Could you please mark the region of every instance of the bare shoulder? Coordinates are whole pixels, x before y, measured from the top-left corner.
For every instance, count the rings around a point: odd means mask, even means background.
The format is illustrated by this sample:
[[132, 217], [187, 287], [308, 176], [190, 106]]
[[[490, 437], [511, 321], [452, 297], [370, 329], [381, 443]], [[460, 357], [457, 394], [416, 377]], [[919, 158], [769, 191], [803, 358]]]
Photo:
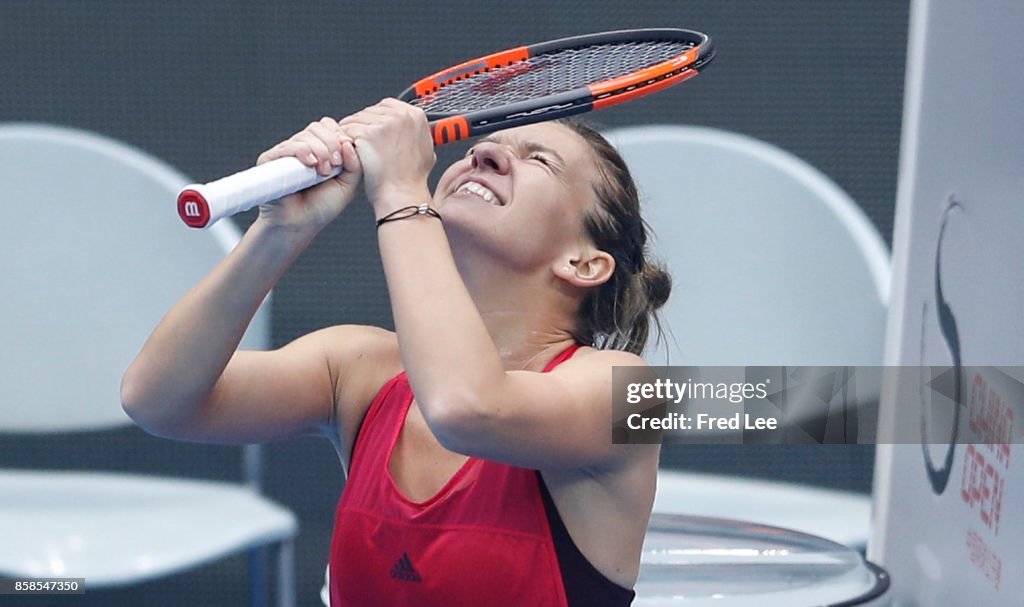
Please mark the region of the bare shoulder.
[[611, 428], [618, 409], [616, 399], [615, 386], [617, 373], [621, 371], [628, 374], [618, 380], [633, 382], [638, 381], [653, 382], [657, 377], [655, 369], [639, 355], [621, 350], [605, 350], [585, 347], [551, 372], [563, 376], [574, 388], [585, 410], [579, 412], [597, 423], [598, 429], [592, 436], [608, 444], [606, 456], [576, 472], [581, 472], [592, 478], [617, 479], [631, 485], [637, 482], [643, 485], [653, 482], [652, 471], [656, 471], [660, 448], [660, 444], [611, 444]]
[[580, 371], [587, 371], [602, 370], [617, 367], [649, 367], [648, 363], [641, 357], [633, 353], [619, 350], [608, 350], [589, 347], [581, 347], [573, 356], [557, 367], [555, 371], [575, 370]]
[[333, 420], [345, 453], [349, 452], [364, 415], [382, 386], [403, 369], [396, 335], [391, 331], [377, 327], [364, 325], [338, 325], [319, 330], [309, 336], [319, 341], [324, 352], [328, 369], [334, 389], [334, 411]]
[[366, 390], [371, 390], [375, 393], [387, 380], [401, 370], [401, 360], [396, 336], [393, 332], [378, 327], [363, 325], [336, 325], [316, 331], [308, 336], [319, 341], [335, 388], [336, 399], [340, 402], [360, 400], [359, 395]]
[[[615, 378], [620, 371], [626, 373], [627, 381], [654, 381], [656, 377], [655, 369], [639, 355], [621, 350], [606, 350], [584, 347], [551, 372], [563, 376], [582, 397], [578, 401], [584, 403], [587, 410], [582, 414], [595, 417], [601, 427], [600, 435], [610, 442], [612, 424], [616, 414]], [[617, 476], [626, 470], [637, 467], [648, 469], [652, 464], [656, 467], [660, 445], [610, 445], [605, 458], [587, 468], [588, 474], [598, 474], [607, 473]]]
[[345, 324], [327, 327], [311, 333], [310, 336], [320, 341], [331, 363], [345, 364], [350, 363], [358, 364], [364, 360], [372, 360], [378, 362], [391, 357], [398, 359], [398, 342], [394, 332], [378, 327], [366, 325]]
[[584, 346], [570, 358], [554, 369], [552, 373], [564, 377], [575, 384], [578, 389], [590, 392], [590, 399], [603, 403], [611, 402], [613, 381], [618, 369], [629, 374], [629, 377], [642, 378], [653, 377], [654, 369], [641, 357], [633, 353], [617, 350], [602, 350]]

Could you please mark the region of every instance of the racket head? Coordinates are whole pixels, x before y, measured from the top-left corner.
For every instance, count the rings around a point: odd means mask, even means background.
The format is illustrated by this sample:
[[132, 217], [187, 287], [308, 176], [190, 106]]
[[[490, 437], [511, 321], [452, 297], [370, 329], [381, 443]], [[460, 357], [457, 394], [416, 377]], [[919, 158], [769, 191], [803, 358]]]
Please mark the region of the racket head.
[[623, 30], [566, 38], [510, 49], [461, 63], [421, 79], [401, 94], [400, 99], [423, 109], [430, 121], [435, 143], [442, 144], [503, 129], [595, 110], [638, 98], [684, 81], [698, 74], [714, 58], [714, 48], [709, 35], [691, 30], [662, 28]]

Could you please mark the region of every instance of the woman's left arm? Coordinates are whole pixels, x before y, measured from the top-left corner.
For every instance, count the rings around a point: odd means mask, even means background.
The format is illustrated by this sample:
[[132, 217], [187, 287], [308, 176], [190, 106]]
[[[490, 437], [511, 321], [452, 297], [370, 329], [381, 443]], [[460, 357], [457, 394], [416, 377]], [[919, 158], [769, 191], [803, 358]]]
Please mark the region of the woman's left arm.
[[[612, 367], [644, 365], [640, 357], [624, 352], [602, 351], [571, 359], [549, 374], [506, 370], [483, 321], [458, 272], [441, 222], [425, 214], [383, 224], [377, 233], [403, 363], [424, 418], [441, 444], [454, 451], [530, 468], [573, 468], [613, 464], [623, 452], [611, 443], [612, 399]], [[396, 210], [431, 201], [427, 180], [435, 158], [425, 114], [419, 109], [391, 98], [340, 121], [341, 127], [353, 138], [363, 169], [367, 195], [378, 219]]]

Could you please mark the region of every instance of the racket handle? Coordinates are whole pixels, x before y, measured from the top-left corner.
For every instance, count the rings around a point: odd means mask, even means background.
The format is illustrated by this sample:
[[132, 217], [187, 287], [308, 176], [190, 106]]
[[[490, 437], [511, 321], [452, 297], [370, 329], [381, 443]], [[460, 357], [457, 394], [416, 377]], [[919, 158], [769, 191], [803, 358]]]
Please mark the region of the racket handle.
[[207, 228], [222, 218], [231, 216], [313, 186], [339, 174], [342, 169], [336, 166], [329, 176], [320, 175], [315, 168], [306, 166], [295, 157], [284, 157], [256, 166], [205, 184], [189, 184], [179, 192], [177, 203], [178, 214], [185, 224], [194, 228]]

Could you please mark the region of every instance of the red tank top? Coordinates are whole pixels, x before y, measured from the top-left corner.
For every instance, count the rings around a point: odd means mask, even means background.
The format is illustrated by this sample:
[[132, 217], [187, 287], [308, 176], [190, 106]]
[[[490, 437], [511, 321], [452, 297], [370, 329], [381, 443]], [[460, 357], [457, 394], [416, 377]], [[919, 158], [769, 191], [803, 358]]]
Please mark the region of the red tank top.
[[[398, 606], [423, 607], [502, 606], [566, 607], [567, 600], [536, 471], [471, 457], [437, 493], [425, 502], [413, 502], [400, 493], [388, 470], [388, 462], [414, 397], [404, 372], [389, 381], [378, 394], [367, 413], [355, 446], [349, 476], [337, 510], [330, 562], [331, 607]], [[574, 345], [558, 356], [544, 369], [545, 373], [570, 357], [579, 347]]]

